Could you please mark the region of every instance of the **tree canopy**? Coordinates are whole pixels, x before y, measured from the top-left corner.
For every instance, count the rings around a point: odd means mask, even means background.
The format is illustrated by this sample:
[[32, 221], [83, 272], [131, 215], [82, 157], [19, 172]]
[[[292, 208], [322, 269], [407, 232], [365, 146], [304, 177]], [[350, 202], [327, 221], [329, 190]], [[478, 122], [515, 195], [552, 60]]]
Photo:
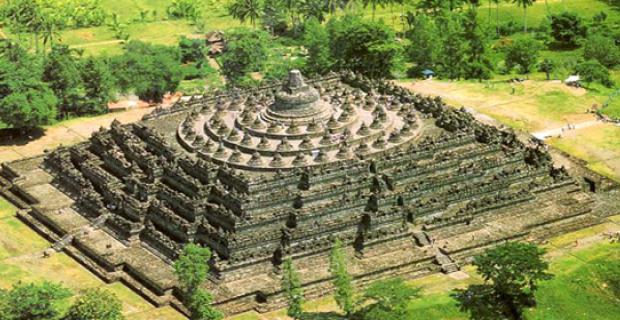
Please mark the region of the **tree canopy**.
[[522, 320], [523, 308], [534, 305], [534, 294], [538, 287], [538, 282], [551, 279], [552, 275], [547, 272], [549, 265], [543, 258], [545, 251], [532, 244], [517, 242], [508, 242], [487, 250], [482, 254], [474, 258], [473, 264], [486, 282], [482, 285], [471, 285], [466, 289], [456, 289], [453, 296], [457, 301], [461, 311], [469, 312], [472, 317], [478, 319], [505, 319]]
[[113, 67], [118, 78], [118, 86], [125, 91], [134, 91], [142, 100], [161, 102], [165, 93], [175, 91], [179, 85], [183, 75], [180, 65], [180, 61], [181, 57], [178, 48], [149, 44], [138, 41], [131, 41], [126, 45], [124, 54], [113, 59]]
[[222, 65], [222, 71], [229, 81], [234, 85], [238, 84], [243, 78], [252, 72], [257, 72], [261, 71], [265, 63], [267, 56], [267, 48], [266, 44], [269, 40], [269, 36], [266, 32], [259, 30], [251, 30], [244, 28], [240, 28], [228, 33], [228, 43], [226, 52], [221, 56], [220, 61]]
[[29, 55], [17, 45], [4, 49], [0, 58], [0, 119], [10, 127], [28, 130], [49, 123], [55, 119], [57, 112], [56, 107], [58, 102], [54, 93], [45, 82], [41, 81], [42, 71], [41, 64], [38, 59]]
[[392, 278], [392, 279], [377, 281], [373, 283], [364, 291], [362, 304], [368, 303], [368, 306], [364, 308], [361, 312], [363, 319], [372, 320], [380, 319], [407, 320], [412, 318], [407, 311], [407, 307], [411, 299], [418, 297], [420, 292], [419, 288], [412, 287], [406, 284], [404, 280], [400, 278]]
[[576, 13], [566, 11], [559, 14], [551, 15], [551, 34], [555, 40], [564, 45], [575, 46], [578, 39], [585, 37], [587, 29], [583, 22], [582, 18]]
[[330, 36], [330, 49], [335, 61], [335, 67], [338, 69], [348, 69], [375, 78], [391, 77], [391, 71], [395, 68], [402, 57], [403, 48], [396, 40], [395, 32], [382, 22], [378, 22], [366, 21], [357, 16], [350, 15], [346, 15], [341, 17], [331, 19], [328, 23], [328, 29]]
[[506, 67], [508, 71], [512, 70], [517, 65], [520, 73], [523, 74], [527, 74], [531, 72], [532, 68], [536, 66], [539, 56], [539, 51], [541, 48], [540, 42], [528, 37], [526, 38], [519, 38], [505, 48], [505, 59]]
[[300, 280], [291, 258], [290, 257], [284, 260], [282, 268], [283, 275], [282, 278], [282, 288], [288, 303], [287, 315], [295, 319], [300, 319], [303, 313], [302, 305], [304, 301], [303, 292]]
[[218, 320], [223, 318], [223, 314], [212, 306], [213, 299], [212, 294], [200, 287], [207, 279], [209, 271], [208, 261], [211, 259], [212, 254], [209, 248], [204, 247], [191, 243], [185, 245], [183, 251], [174, 263], [174, 270], [184, 295], [183, 300], [190, 311], [192, 320]]
[[47, 282], [43, 282], [39, 284], [29, 283], [17, 283], [9, 290], [4, 290], [0, 289], [0, 314], [3, 320], [44, 320], [55, 319], [59, 314], [57, 304], [62, 300], [71, 296], [70, 291], [58, 284]]
[[98, 289], [88, 289], [83, 295], [79, 297], [73, 305], [69, 309], [63, 320], [124, 320], [125, 318], [122, 313], [122, 305], [119, 299], [112, 293], [106, 290]]
[[334, 298], [337, 304], [344, 312], [347, 317], [354, 312], [354, 290], [352, 284], [352, 278], [348, 272], [347, 268], [346, 255], [344, 251], [340, 240], [336, 240], [332, 248], [330, 256], [330, 272], [334, 278], [333, 283], [336, 289], [334, 293]]

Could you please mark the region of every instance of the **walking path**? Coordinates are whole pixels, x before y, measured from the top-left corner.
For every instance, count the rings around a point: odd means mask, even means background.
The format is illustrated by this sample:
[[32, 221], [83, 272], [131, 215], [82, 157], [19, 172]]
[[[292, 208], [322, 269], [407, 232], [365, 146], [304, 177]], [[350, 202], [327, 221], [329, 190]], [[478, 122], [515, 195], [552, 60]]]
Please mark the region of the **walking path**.
[[562, 135], [566, 131], [577, 130], [586, 128], [602, 123], [598, 120], [592, 120], [574, 124], [568, 124], [560, 128], [547, 129], [542, 131], [534, 132], [533, 131], [532, 135], [541, 140], [545, 140], [546, 138], [553, 137], [557, 137]]
[[51, 150], [61, 145], [71, 145], [85, 140], [102, 127], [109, 127], [115, 118], [122, 123], [128, 123], [138, 121], [146, 114], [152, 111], [153, 107], [148, 108], [134, 109], [126, 111], [106, 114], [100, 116], [79, 118], [64, 121], [52, 126], [44, 128], [44, 132], [43, 136], [36, 138], [23, 137], [17, 141], [9, 141], [5, 140], [0, 137], [0, 163], [31, 157], [44, 153], [45, 150]]

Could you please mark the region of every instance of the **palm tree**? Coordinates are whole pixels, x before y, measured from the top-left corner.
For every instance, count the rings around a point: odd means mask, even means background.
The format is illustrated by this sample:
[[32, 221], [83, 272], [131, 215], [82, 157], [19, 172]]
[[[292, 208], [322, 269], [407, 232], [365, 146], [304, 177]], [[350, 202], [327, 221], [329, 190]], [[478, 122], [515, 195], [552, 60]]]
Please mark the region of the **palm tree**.
[[376, 9], [378, 6], [383, 6], [385, 5], [387, 1], [385, 0], [362, 0], [363, 4], [363, 7], [366, 8], [369, 6], [372, 8], [372, 19], [374, 22], [375, 17]]
[[499, 6], [501, 1], [504, 1], [502, 0], [491, 0], [489, 1], [495, 3], [496, 7], [496, 29], [497, 35], [499, 38], [500, 34], [499, 17]]
[[256, 20], [260, 17], [262, 12], [261, 5], [259, 0], [235, 0], [228, 8], [230, 15], [239, 20], [240, 20], [242, 23], [249, 19], [254, 29], [256, 25]]
[[512, 0], [512, 2], [516, 4], [518, 7], [522, 7], [524, 11], [524, 32], [527, 33], [527, 8], [533, 5], [536, 0]]

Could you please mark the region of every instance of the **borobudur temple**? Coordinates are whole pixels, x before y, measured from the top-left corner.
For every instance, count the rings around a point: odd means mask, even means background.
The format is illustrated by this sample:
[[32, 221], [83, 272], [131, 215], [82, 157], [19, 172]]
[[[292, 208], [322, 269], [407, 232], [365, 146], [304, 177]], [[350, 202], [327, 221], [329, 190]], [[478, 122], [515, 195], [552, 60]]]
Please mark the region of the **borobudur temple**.
[[18, 216], [53, 242], [53, 249], [65, 251], [107, 281], [122, 281], [158, 305], [172, 304], [182, 310], [171, 265], [186, 243], [193, 242], [212, 248], [211, 277], [206, 285], [215, 295], [217, 306], [230, 315], [248, 310], [268, 311], [283, 305], [280, 287], [282, 260], [292, 256], [309, 298], [327, 294], [332, 289], [328, 269], [328, 251], [336, 238], [345, 243], [355, 284], [361, 286], [376, 279], [395, 276], [411, 278], [434, 272], [454, 272], [474, 255], [494, 244], [514, 240], [539, 241], [557, 234], [601, 223], [604, 217], [618, 212], [618, 185], [586, 169], [583, 163], [530, 137], [477, 122], [470, 113], [446, 106], [439, 98], [422, 97], [387, 81], [372, 80], [346, 71], [307, 81], [295, 69], [283, 83], [245, 91], [233, 90], [206, 96], [186, 97], [169, 109], [157, 109], [139, 122], [125, 125], [114, 122], [109, 130], [100, 129], [88, 141], [69, 147], [61, 147], [38, 157], [3, 164], [0, 176], [1, 192], [20, 208]]

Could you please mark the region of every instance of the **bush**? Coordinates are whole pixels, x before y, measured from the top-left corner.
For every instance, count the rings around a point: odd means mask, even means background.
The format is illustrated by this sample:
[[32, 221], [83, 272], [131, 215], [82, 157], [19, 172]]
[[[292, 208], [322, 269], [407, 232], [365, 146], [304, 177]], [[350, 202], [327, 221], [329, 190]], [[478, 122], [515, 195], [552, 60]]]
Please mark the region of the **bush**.
[[594, 82], [598, 82], [608, 87], [613, 87], [613, 82], [610, 78], [609, 70], [599, 62], [596, 60], [588, 60], [577, 65], [575, 69], [575, 73], [579, 75], [584, 82], [589, 83]]
[[499, 32], [501, 36], [508, 36], [514, 34], [523, 30], [523, 24], [519, 22], [515, 21], [506, 21], [508, 22], [504, 22], [499, 25]]
[[196, 0], [173, 0], [171, 4], [167, 7], [166, 12], [170, 18], [178, 19], [182, 19], [184, 18], [189, 20], [195, 22], [201, 18], [202, 14], [200, 8], [200, 2]]
[[585, 42], [584, 51], [584, 59], [595, 59], [605, 66], [611, 68], [619, 64], [620, 64], [620, 48], [615, 43], [613, 39], [600, 34], [589, 35]]
[[122, 305], [119, 299], [112, 293], [108, 291], [99, 289], [88, 289], [85, 294], [79, 297], [75, 303], [71, 306], [63, 320], [123, 320], [125, 319], [122, 313]]
[[218, 72], [205, 63], [191, 63], [193, 64], [188, 64], [181, 66], [182, 71], [184, 80], [192, 80], [201, 78], [205, 78], [211, 74]]
[[181, 62], [183, 63], [203, 61], [205, 57], [206, 49], [205, 39], [190, 39], [184, 36], [183, 35], [180, 39], [178, 44], [181, 55]]
[[504, 49], [506, 57], [505, 58], [506, 67], [508, 71], [512, 70], [517, 65], [521, 74], [526, 74], [530, 73], [531, 69], [536, 65], [541, 47], [541, 45], [535, 40], [531, 38], [520, 38], [515, 41]]
[[586, 36], [587, 29], [583, 22], [583, 19], [575, 13], [569, 12], [564, 12], [560, 14], [551, 16], [551, 34], [555, 40], [564, 45], [573, 46], [577, 45], [577, 40]]

